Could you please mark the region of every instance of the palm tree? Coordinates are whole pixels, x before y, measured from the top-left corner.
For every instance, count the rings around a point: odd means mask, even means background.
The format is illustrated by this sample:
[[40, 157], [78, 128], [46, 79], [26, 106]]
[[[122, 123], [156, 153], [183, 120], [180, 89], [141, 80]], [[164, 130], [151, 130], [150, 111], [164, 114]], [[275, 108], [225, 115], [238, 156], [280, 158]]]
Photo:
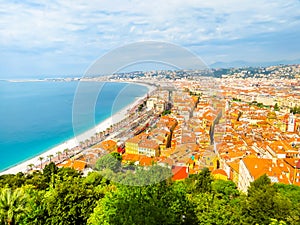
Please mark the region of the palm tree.
[[105, 131], [105, 135], [108, 135], [110, 132], [110, 127], [108, 127]]
[[1, 224], [6, 224], [10, 225], [17, 224], [22, 216], [27, 215], [25, 214], [29, 212], [29, 206], [27, 200], [27, 195], [22, 189], [18, 189], [12, 190], [8, 188], [3, 188], [0, 193], [0, 220]]
[[34, 165], [35, 164], [28, 164], [30, 165], [26, 165], [28, 166], [28, 170], [31, 171], [33, 169]]
[[63, 150], [63, 151], [66, 156], [67, 158], [68, 156], [68, 154], [70, 150], [67, 148]]
[[90, 142], [91, 141], [90, 143], [93, 144], [95, 142], [96, 138], [95, 136], [91, 136]]
[[104, 132], [102, 131], [98, 134], [100, 134], [100, 139], [104, 136]]
[[72, 152], [72, 156], [75, 156], [77, 148], [76, 150], [76, 148], [72, 148], [71, 150]]
[[85, 147], [89, 147], [88, 146], [90, 142], [89, 138], [88, 140], [87, 138], [85, 141]]
[[58, 158], [58, 160], [60, 160], [60, 156], [62, 153], [63, 152], [59, 151], [57, 152], [56, 153], [56, 154]]
[[82, 141], [80, 141], [79, 145], [81, 149], [84, 148], [83, 144], [85, 143]]
[[39, 159], [41, 163], [40, 166], [42, 170], [42, 164], [44, 157], [40, 156]]
[[47, 158], [49, 158], [50, 163], [51, 161], [51, 160], [53, 157], [52, 153], [51, 155], [48, 155]]

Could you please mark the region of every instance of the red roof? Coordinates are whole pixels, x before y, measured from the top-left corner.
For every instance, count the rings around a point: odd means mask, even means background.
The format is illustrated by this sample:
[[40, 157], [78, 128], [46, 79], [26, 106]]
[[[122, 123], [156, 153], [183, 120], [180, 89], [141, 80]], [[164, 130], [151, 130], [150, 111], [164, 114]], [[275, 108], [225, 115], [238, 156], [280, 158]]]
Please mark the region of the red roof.
[[300, 169], [300, 161], [299, 159], [296, 165], [296, 168], [299, 169]]
[[182, 180], [188, 177], [188, 167], [180, 166], [174, 166], [172, 169], [172, 171], [173, 175], [172, 180]]
[[123, 153], [121, 154], [125, 153], [125, 148], [119, 147], [118, 148], [118, 153]]

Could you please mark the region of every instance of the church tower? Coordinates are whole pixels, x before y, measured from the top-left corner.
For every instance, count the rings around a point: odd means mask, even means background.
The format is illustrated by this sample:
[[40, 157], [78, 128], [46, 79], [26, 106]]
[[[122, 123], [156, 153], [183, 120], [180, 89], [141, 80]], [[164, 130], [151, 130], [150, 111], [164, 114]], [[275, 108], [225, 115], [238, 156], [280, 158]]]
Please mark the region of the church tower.
[[292, 113], [290, 113], [288, 121], [287, 132], [294, 132], [295, 130], [295, 121], [294, 114]]
[[225, 106], [225, 112], [227, 112], [230, 108], [230, 104], [229, 100], [227, 100]]

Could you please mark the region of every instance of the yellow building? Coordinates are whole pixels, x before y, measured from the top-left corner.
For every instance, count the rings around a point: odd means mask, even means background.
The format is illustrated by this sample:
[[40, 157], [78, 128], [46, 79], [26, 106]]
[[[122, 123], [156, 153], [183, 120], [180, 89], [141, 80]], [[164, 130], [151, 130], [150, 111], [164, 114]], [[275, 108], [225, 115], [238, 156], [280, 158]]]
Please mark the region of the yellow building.
[[150, 157], [159, 156], [159, 145], [157, 141], [150, 138], [149, 137], [147, 134], [142, 134], [135, 136], [132, 138], [128, 139], [125, 143], [125, 150], [126, 154], [146, 155]]
[[159, 145], [156, 141], [152, 140], [144, 139], [145, 140], [141, 140], [141, 141], [138, 145], [138, 154], [143, 155], [145, 155], [149, 157], [158, 157], [159, 155]]
[[227, 175], [225, 171], [221, 169], [217, 169], [212, 171], [212, 177], [213, 175], [214, 179], [219, 180], [226, 180], [224, 181], [228, 180], [228, 179]]
[[139, 146], [139, 142], [141, 141], [143, 134], [139, 134], [141, 135], [134, 136], [133, 138], [128, 139], [125, 143], [125, 152], [128, 154], [139, 154], [138, 150]]
[[211, 171], [215, 169], [217, 169], [218, 165], [218, 161], [219, 159], [217, 155], [212, 151], [205, 151], [203, 154], [202, 158], [204, 162], [206, 167], [208, 167]]
[[237, 160], [238, 161], [228, 162], [227, 165], [229, 166], [230, 170], [230, 180], [231, 180], [237, 185], [238, 185], [239, 173], [239, 161]]

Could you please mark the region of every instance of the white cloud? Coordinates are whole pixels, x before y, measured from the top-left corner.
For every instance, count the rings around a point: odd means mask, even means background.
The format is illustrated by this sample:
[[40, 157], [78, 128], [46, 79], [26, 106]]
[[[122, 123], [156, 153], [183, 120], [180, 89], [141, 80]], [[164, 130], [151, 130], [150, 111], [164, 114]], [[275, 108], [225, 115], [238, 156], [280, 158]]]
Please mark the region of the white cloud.
[[9, 53], [18, 50], [45, 54], [51, 51], [55, 54], [70, 56], [74, 55], [91, 56], [99, 54], [124, 44], [142, 40], [152, 40], [169, 41], [183, 46], [196, 45], [208, 45], [217, 41], [223, 42], [253, 38], [263, 34], [284, 32], [294, 30], [299, 33], [300, 11], [300, 1], [292, 0], [279, 0], [275, 1], [263, 0], [226, 0], [203, 1], [187, 0], [171, 0], [161, 1], [157, 0], [141, 1], [137, 0], [129, 1], [118, 0], [114, 1], [73, 1], [69, 0], [55, 1], [32, 1], [11, 2], [7, 1], [0, 1], [1, 6], [0, 13], [0, 47]]

